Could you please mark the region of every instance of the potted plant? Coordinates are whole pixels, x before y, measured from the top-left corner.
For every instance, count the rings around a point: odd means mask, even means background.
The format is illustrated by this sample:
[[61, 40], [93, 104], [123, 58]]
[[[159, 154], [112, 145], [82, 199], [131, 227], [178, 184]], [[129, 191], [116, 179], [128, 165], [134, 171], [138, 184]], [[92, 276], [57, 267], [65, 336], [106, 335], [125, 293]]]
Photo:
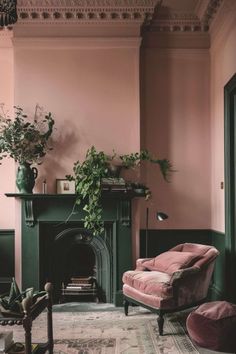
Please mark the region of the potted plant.
[[169, 174], [172, 170], [172, 167], [168, 159], [158, 159], [153, 157], [148, 150], [144, 149], [146, 150], [142, 150], [139, 152], [129, 154], [121, 155], [118, 157], [120, 158], [122, 167], [127, 168], [125, 169], [134, 168], [140, 165], [142, 161], [146, 161], [159, 165], [160, 170], [165, 180], [168, 181]]
[[151, 198], [151, 192], [149, 188], [145, 185], [142, 183], [140, 183], [134, 182], [130, 184], [132, 189], [136, 194], [145, 195], [145, 199], [147, 200]]
[[[117, 163], [117, 155], [115, 154], [111, 157], [102, 151], [97, 151], [93, 145], [87, 152], [84, 162], [76, 161], [73, 168], [74, 176], [69, 175], [65, 176], [70, 180], [75, 180], [76, 198], [76, 204], [82, 206], [86, 214], [83, 220], [84, 222], [84, 227], [90, 231], [94, 236], [101, 235], [104, 231], [104, 223], [102, 219], [102, 207], [101, 203], [102, 187], [102, 179], [105, 178], [114, 177], [113, 172], [110, 168], [112, 161], [116, 159]], [[142, 160], [146, 160], [158, 164], [165, 180], [167, 180], [168, 174], [171, 170], [171, 163], [166, 159], [161, 160], [152, 158], [150, 154], [145, 150], [143, 150], [138, 153], [134, 153], [119, 156], [119, 162], [121, 167], [128, 168], [133, 168], [138, 165], [139, 165]], [[147, 199], [150, 197], [150, 191], [146, 186], [144, 189], [144, 193]]]
[[36, 105], [35, 112], [33, 119], [29, 120], [22, 108], [18, 106], [14, 106], [14, 117], [11, 119], [4, 110], [4, 105], [0, 104], [0, 160], [6, 157], [12, 158], [19, 164], [17, 172], [16, 183], [20, 193], [32, 193], [36, 178], [38, 173], [35, 167], [31, 168], [31, 164], [38, 164], [42, 163], [42, 159], [48, 151], [53, 148], [49, 145], [49, 139], [53, 131], [54, 121], [51, 113], [43, 113], [43, 109]]

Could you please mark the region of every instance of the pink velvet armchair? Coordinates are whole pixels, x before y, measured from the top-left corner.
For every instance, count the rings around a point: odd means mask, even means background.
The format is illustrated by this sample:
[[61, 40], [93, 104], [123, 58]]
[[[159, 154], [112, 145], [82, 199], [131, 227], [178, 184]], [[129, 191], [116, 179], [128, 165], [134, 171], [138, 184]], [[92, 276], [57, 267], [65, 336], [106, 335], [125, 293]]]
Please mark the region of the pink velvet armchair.
[[128, 310], [129, 304], [137, 304], [159, 314], [157, 321], [160, 335], [163, 335], [164, 314], [177, 311], [200, 304], [206, 300], [207, 295], [212, 275], [214, 268], [215, 260], [219, 253], [216, 247], [199, 244], [185, 243], [176, 246], [154, 258], [150, 259], [138, 259], [136, 262], [136, 270], [126, 271], [123, 275], [123, 283], [124, 306], [125, 314], [128, 315]]

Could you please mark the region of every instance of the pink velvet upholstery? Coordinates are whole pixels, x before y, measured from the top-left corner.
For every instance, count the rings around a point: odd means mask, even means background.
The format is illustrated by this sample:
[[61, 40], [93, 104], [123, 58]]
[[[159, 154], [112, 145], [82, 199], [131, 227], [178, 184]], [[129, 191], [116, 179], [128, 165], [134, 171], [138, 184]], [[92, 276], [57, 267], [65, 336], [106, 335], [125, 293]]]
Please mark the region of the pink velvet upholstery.
[[[159, 313], [159, 317], [163, 317], [163, 313], [176, 311], [182, 308], [186, 308], [203, 301], [207, 295], [210, 282], [214, 267], [215, 259], [219, 253], [215, 247], [198, 244], [185, 243], [177, 246], [152, 259], [138, 259], [136, 263], [136, 269], [128, 271], [123, 274], [123, 293], [126, 301], [125, 306], [125, 311], [128, 315], [128, 303], [131, 302], [137, 303]], [[160, 334], [162, 334], [162, 326], [163, 318], [161, 318], [159, 328]]]
[[168, 251], [163, 253], [156, 257], [150, 260], [143, 262], [143, 266], [150, 270], [158, 271], [166, 273], [171, 274], [177, 270], [186, 268], [190, 266], [200, 259], [200, 256], [191, 252]]
[[213, 350], [225, 352], [230, 353], [236, 353], [236, 337], [235, 333], [236, 327], [236, 305], [230, 303], [225, 301], [216, 301], [214, 302], [206, 303], [200, 306], [194, 311], [190, 313], [187, 319], [186, 323], [188, 332], [193, 341], [201, 347], [207, 348]]

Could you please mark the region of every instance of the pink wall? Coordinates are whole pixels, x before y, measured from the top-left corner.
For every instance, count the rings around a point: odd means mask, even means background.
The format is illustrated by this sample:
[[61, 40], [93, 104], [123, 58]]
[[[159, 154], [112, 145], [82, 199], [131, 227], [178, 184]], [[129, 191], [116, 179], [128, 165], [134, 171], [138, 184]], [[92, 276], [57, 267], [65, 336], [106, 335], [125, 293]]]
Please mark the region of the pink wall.
[[[29, 114], [33, 112], [37, 102], [55, 115], [56, 126], [54, 151], [47, 155], [45, 161], [39, 168], [39, 176], [35, 190], [41, 192], [43, 178], [47, 179], [49, 192], [55, 192], [55, 178], [62, 178], [72, 171], [74, 161], [83, 158], [86, 150], [92, 145], [111, 154], [114, 148], [119, 154], [139, 150], [140, 143], [139, 118], [139, 43], [136, 38], [128, 42], [121, 39], [113, 41], [90, 40], [89, 45], [79, 39], [68, 40], [32, 39], [14, 38], [14, 77], [15, 103], [24, 107]], [[170, 184], [163, 182], [156, 165], [145, 168], [144, 179], [152, 191], [153, 197], [148, 203], [143, 202], [141, 215], [145, 215], [145, 209], [148, 205], [150, 212], [150, 228], [210, 228], [210, 137], [208, 113], [209, 101], [208, 93], [209, 83], [209, 59], [207, 50], [190, 50], [149, 48], [144, 51], [144, 72], [145, 78], [141, 93], [142, 111], [142, 139], [144, 146], [161, 158], [166, 157], [172, 162], [177, 171], [173, 175]], [[163, 226], [156, 223], [155, 216], [156, 209], [166, 211], [170, 217]], [[11, 192], [14, 188], [15, 171], [11, 175]], [[143, 217], [142, 228], [146, 224]]]
[[[87, 42], [80, 39], [40, 39], [14, 38], [14, 61], [10, 47], [0, 47], [0, 73], [4, 80], [4, 88], [0, 88], [0, 101], [12, 105], [14, 88], [14, 102], [25, 107], [27, 113], [33, 113], [35, 103], [43, 105], [46, 109], [52, 111], [56, 119], [55, 146], [54, 151], [48, 155], [40, 168], [36, 191], [40, 192], [42, 188], [42, 179], [47, 178], [49, 192], [55, 192], [55, 180], [72, 171], [73, 162], [83, 157], [86, 150], [92, 145], [109, 153], [114, 149], [118, 152], [124, 153], [139, 150], [141, 136], [142, 145], [161, 158], [168, 157], [177, 171], [172, 176], [170, 184], [164, 183], [156, 166], [147, 166], [143, 169], [142, 180], [152, 189], [153, 197], [151, 201], [142, 203], [142, 227], [145, 227], [145, 210], [148, 205], [150, 212], [149, 228], [210, 228], [224, 232], [224, 191], [219, 188], [224, 176], [223, 90], [224, 86], [236, 71], [235, 59], [236, 55], [236, 22], [230, 19], [230, 8], [221, 13], [217, 25], [211, 29], [211, 49], [162, 49], [150, 46], [144, 50], [144, 79], [141, 92], [141, 135], [139, 126], [139, 43], [137, 39], [130, 40], [120, 39], [109, 41], [98, 39]], [[15, 191], [15, 168], [12, 160], [6, 160], [1, 167], [1, 228], [14, 228], [14, 203], [3, 195], [6, 191]], [[168, 213], [170, 217], [165, 223], [159, 225], [155, 219], [155, 213], [158, 209]], [[15, 72], [13, 76], [13, 60]]]
[[[14, 177], [15, 173], [15, 167], [14, 162], [10, 159], [6, 159], [1, 161], [0, 170], [0, 229], [14, 229], [15, 225], [15, 214], [14, 210], [15, 204], [13, 199], [7, 198], [4, 194], [7, 192], [15, 192], [15, 181]], [[12, 109], [13, 101], [13, 79], [14, 81], [13, 72], [13, 53], [11, 41], [11, 35], [6, 31], [1, 32], [0, 49], [0, 76], [1, 80], [0, 91], [0, 103], [5, 103], [5, 107], [8, 111]]]
[[219, 12], [218, 20], [212, 30], [211, 63], [211, 122], [212, 148], [211, 184], [212, 194], [211, 203], [212, 221], [211, 228], [218, 231], [225, 232], [225, 227], [224, 190], [220, 189], [220, 185], [221, 181], [224, 181], [224, 87], [231, 78], [236, 73], [236, 44], [235, 40], [236, 36], [236, 29], [235, 16], [236, 6], [235, 1], [230, 0], [222, 8], [220, 14]]
[[113, 148], [119, 153], [123, 153], [140, 150], [139, 114], [139, 41], [135, 38], [128, 43], [124, 40], [103, 41], [94, 39], [93, 43], [89, 42], [89, 46], [86, 46], [84, 41], [76, 40], [66, 41], [15, 39], [14, 44], [15, 79], [15, 102], [24, 106], [28, 112], [32, 112], [36, 103], [42, 105], [48, 110], [52, 111], [56, 121], [56, 126], [54, 151], [46, 156], [44, 163], [39, 168], [40, 176], [37, 181], [36, 191], [41, 191], [43, 178], [46, 178], [48, 183], [48, 192], [55, 192], [55, 178], [64, 178], [65, 174], [72, 173], [73, 163], [79, 159], [83, 159], [87, 149], [93, 145], [99, 150], [112, 154]]
[[[207, 50], [175, 49], [164, 49], [152, 48], [145, 51], [145, 86], [143, 91], [144, 101], [143, 114], [145, 134], [143, 141], [147, 148], [161, 158], [166, 157], [172, 162], [176, 172], [172, 174], [171, 183], [165, 183], [158, 172], [156, 165], [146, 170], [146, 180], [153, 193], [153, 198], [149, 203], [150, 215], [149, 228], [210, 228], [210, 140], [209, 107], [209, 55]], [[158, 209], [164, 211], [169, 215], [169, 219], [159, 225], [154, 215]]]

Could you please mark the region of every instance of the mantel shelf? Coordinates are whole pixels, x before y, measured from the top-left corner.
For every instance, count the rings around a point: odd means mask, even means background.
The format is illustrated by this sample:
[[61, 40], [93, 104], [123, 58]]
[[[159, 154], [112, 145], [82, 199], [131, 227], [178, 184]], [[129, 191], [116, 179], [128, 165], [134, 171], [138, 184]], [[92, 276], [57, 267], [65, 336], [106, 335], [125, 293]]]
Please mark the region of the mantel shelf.
[[[74, 202], [76, 199], [76, 194], [45, 194], [37, 193], [33, 194], [11, 193], [5, 193], [5, 197], [11, 197], [22, 200], [23, 205], [25, 212], [25, 222], [28, 227], [34, 227], [38, 217], [35, 217], [34, 209], [37, 208], [37, 204], [43, 202], [41, 203], [48, 201], [48, 203], [54, 202], [58, 201], [58, 203], [63, 200], [66, 202], [70, 200]], [[120, 220], [122, 224], [126, 226], [130, 226], [131, 222], [129, 212], [131, 200], [138, 197], [145, 197], [145, 193], [137, 193], [133, 190], [111, 191], [102, 191], [102, 199], [105, 203], [105, 200], [117, 200], [120, 204], [121, 213]]]
[[[34, 193], [30, 194], [14, 193], [5, 193], [6, 197], [11, 197], [23, 199], [27, 200], [31, 199], [32, 200], [36, 199], [49, 198], [75, 198], [77, 194], [50, 194]], [[145, 193], [136, 193], [135, 191], [131, 190], [125, 190], [123, 191], [103, 191], [102, 194], [102, 198], [109, 198], [126, 199], [130, 199], [138, 197], [145, 197]]]
[[49, 194], [35, 193], [30, 194], [16, 193], [6, 193], [4, 194], [8, 197], [11, 197], [23, 199], [33, 199], [50, 198], [55, 198], [70, 197], [75, 197], [75, 194]]

